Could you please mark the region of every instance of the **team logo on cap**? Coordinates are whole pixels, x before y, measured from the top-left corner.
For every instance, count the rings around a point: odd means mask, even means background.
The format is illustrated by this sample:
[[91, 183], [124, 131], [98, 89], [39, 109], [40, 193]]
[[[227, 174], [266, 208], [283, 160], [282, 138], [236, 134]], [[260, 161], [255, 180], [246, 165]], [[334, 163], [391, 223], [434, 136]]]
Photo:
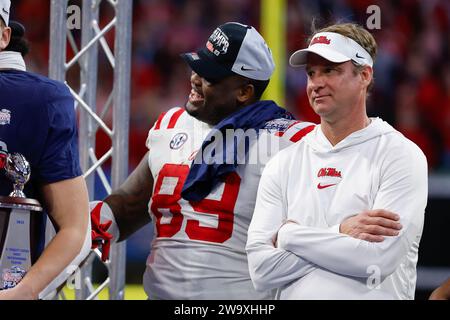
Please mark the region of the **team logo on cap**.
[[229, 46], [229, 39], [227, 36], [221, 29], [217, 28], [209, 38], [206, 45], [207, 49], [215, 55], [218, 56], [221, 54], [226, 54]]
[[310, 46], [316, 44], [328, 44], [326, 45], [330, 44], [331, 40], [329, 39], [325, 36], [320, 36], [313, 38], [313, 39], [310, 44]]
[[6, 109], [2, 109], [1, 111], [0, 109], [0, 125], [3, 125], [10, 124], [11, 117], [11, 113], [10, 111]]
[[176, 150], [181, 148], [187, 140], [188, 139], [188, 135], [185, 133], [179, 133], [175, 135], [170, 142], [170, 145], [169, 145], [171, 149]]

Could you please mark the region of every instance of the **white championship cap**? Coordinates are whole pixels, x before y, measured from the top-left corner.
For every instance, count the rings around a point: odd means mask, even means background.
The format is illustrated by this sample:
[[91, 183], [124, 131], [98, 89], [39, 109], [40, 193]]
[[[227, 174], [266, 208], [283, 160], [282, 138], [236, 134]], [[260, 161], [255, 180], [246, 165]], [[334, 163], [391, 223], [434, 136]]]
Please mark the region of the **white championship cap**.
[[369, 53], [360, 45], [352, 39], [338, 33], [330, 32], [322, 32], [315, 34], [308, 47], [309, 48], [298, 50], [292, 54], [289, 60], [290, 66], [297, 67], [305, 65], [307, 61], [307, 56], [309, 52], [317, 54], [325, 59], [335, 63], [340, 63], [352, 60], [360, 65], [367, 65], [371, 67], [373, 66], [373, 61]]
[[9, 25], [9, 21], [10, 9], [11, 1], [9, 0], [0, 0], [0, 16], [7, 26]]

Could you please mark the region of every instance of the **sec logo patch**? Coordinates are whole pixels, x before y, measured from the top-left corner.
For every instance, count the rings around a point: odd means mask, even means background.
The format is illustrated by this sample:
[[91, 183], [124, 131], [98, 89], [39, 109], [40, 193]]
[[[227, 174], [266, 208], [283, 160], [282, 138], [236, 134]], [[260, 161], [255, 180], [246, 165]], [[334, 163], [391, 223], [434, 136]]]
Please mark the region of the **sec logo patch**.
[[179, 133], [175, 135], [170, 142], [170, 148], [174, 150], [176, 150], [182, 147], [187, 140], [188, 139], [188, 135], [185, 133]]

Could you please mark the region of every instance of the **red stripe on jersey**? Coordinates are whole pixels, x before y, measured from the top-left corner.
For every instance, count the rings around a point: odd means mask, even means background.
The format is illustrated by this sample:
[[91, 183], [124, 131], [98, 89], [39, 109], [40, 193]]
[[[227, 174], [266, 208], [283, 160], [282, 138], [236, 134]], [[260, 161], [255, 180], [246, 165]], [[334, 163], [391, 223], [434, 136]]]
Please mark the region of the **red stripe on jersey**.
[[167, 112], [163, 112], [159, 117], [155, 125], [154, 131], [155, 130], [159, 130], [161, 125], [161, 123], [166, 113]]
[[296, 124], [303, 122], [301, 121], [294, 121], [292, 124], [287, 127], [284, 131], [280, 131], [275, 133], [275, 136], [280, 137], [282, 137], [285, 133], [288, 130], [293, 126]]
[[311, 125], [302, 129], [295, 134], [290, 138], [290, 141], [294, 142], [298, 142], [300, 140], [306, 135], [310, 132], [315, 128], [315, 125]]
[[185, 110], [183, 109], [179, 109], [181, 110], [176, 111], [172, 116], [169, 122], [167, 129], [171, 129], [175, 127], [176, 123], [177, 122], [179, 118]]
[[294, 122], [290, 125], [288, 127], [286, 130], [286, 131], [292, 127], [293, 126], [297, 124], [303, 122], [301, 121], [296, 121]]

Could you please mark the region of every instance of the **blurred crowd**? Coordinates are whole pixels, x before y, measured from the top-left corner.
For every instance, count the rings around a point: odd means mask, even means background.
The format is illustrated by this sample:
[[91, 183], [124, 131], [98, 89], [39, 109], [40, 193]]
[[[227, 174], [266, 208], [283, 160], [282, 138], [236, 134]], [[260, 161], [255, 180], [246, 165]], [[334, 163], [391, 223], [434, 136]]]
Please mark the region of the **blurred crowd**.
[[[369, 6], [374, 4], [380, 7], [381, 28], [372, 30], [379, 46], [378, 55], [375, 65], [375, 84], [368, 103], [369, 114], [381, 117], [419, 145], [427, 156], [430, 169], [441, 172], [450, 171], [450, 64], [449, 60], [450, 28], [450, 2], [446, 0], [400, 0], [396, 1], [378, 0], [288, 0], [286, 14], [286, 55], [305, 45], [314, 18], [318, 27], [334, 22], [355, 21], [365, 26], [370, 13], [365, 12]], [[182, 106], [186, 100], [190, 87], [189, 79], [190, 71], [178, 55], [183, 52], [192, 51], [202, 46], [214, 27], [226, 21], [237, 21], [254, 25], [259, 28], [260, 0], [133, 0], [132, 65], [130, 143], [130, 167], [135, 166], [146, 151], [145, 142], [148, 130], [160, 113], [174, 106]], [[31, 51], [26, 60], [30, 71], [48, 74], [49, 42], [50, 0], [14, 0], [13, 18], [22, 22], [27, 27], [27, 36], [31, 44]], [[304, 72], [286, 67], [286, 107], [300, 119], [317, 122], [318, 118], [309, 107], [305, 92], [306, 76]], [[105, 101], [111, 86], [110, 68], [105, 57], [101, 56], [105, 63], [100, 63], [99, 78], [99, 103]], [[105, 18], [100, 21], [101, 26], [106, 25], [113, 14], [108, 3], [104, 1]], [[109, 143], [105, 142], [98, 147], [104, 147]], [[82, 1], [71, 1], [72, 5]]]

